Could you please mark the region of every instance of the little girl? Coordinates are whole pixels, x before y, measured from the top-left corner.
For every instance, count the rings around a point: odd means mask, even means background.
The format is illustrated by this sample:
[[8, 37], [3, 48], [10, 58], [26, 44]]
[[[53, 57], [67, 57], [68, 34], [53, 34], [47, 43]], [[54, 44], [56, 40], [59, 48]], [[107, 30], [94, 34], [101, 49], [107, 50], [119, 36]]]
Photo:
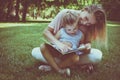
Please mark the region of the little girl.
[[[65, 15], [64, 13], [63, 22], [63, 26], [64, 24], [63, 28], [60, 29], [55, 36], [58, 40], [69, 47], [70, 47], [70, 50], [73, 50], [78, 48], [81, 41], [82, 44], [83, 37], [84, 37], [82, 32], [79, 30], [78, 25], [78, 20], [77, 15], [72, 13], [69, 11], [68, 12], [67, 11]], [[67, 49], [63, 49], [61, 52], [63, 53], [68, 52]]]

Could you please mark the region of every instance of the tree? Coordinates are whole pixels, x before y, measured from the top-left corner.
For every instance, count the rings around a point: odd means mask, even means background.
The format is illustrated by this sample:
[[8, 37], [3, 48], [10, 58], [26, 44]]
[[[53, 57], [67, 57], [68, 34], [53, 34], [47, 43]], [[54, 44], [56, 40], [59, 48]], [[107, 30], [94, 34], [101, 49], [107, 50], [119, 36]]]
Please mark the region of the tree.
[[23, 0], [22, 2], [23, 8], [22, 21], [25, 22], [26, 21], [26, 17], [27, 11], [30, 1], [31, 0]]
[[19, 21], [19, 8], [20, 0], [16, 0], [16, 8], [15, 6], [16, 12], [16, 16], [15, 14], [16, 21]]
[[6, 15], [7, 11], [8, 0], [3, 0], [5, 1], [1, 0], [0, 1], [0, 21], [4, 21], [6, 19]]
[[119, 9], [120, 5], [120, 1], [118, 0], [110, 0], [106, 2], [106, 0], [101, 0], [99, 1], [103, 4], [103, 8], [104, 7], [107, 14], [107, 17], [109, 20], [120, 21], [120, 7]]

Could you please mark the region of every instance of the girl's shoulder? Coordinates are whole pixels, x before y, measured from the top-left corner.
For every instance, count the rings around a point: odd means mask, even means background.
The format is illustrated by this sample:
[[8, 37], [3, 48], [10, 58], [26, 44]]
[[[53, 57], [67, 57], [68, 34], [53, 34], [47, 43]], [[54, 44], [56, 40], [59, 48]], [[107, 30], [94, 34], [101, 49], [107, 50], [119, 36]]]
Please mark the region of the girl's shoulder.
[[80, 30], [78, 30], [76, 35], [80, 36], [84, 36], [84, 33]]

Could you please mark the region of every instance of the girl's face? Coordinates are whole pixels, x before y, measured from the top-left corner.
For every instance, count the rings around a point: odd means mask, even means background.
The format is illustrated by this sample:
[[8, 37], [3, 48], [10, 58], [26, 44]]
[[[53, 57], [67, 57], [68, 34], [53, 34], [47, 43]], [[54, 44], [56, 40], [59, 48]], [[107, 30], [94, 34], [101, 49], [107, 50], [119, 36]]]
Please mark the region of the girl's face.
[[72, 25], [66, 25], [65, 30], [67, 34], [71, 35], [75, 35], [78, 29], [77, 25], [76, 24], [76, 23]]
[[82, 25], [88, 26], [92, 25], [96, 23], [96, 20], [94, 14], [90, 13], [88, 13], [88, 11], [83, 10], [82, 12], [81, 10], [80, 16], [80, 20]]

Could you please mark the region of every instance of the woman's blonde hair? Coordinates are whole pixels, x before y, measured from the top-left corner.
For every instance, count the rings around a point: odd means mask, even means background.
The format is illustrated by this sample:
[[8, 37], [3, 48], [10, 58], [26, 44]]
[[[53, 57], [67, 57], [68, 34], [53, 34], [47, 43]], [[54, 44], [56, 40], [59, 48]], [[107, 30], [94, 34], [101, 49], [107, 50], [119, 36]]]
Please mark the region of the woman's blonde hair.
[[89, 30], [88, 34], [90, 39], [92, 40], [96, 40], [99, 45], [102, 44], [106, 46], [107, 46], [107, 36], [106, 21], [106, 17], [105, 12], [100, 4], [94, 4], [92, 5], [86, 6], [83, 10], [89, 11], [87, 12], [93, 14], [94, 14], [94, 15], [96, 19], [96, 24], [91, 26], [90, 28], [89, 26], [89, 29], [88, 32]]
[[78, 17], [77, 13], [73, 13], [72, 11], [67, 11], [63, 16], [63, 26], [69, 25], [73, 25], [74, 23], [78, 21]]

